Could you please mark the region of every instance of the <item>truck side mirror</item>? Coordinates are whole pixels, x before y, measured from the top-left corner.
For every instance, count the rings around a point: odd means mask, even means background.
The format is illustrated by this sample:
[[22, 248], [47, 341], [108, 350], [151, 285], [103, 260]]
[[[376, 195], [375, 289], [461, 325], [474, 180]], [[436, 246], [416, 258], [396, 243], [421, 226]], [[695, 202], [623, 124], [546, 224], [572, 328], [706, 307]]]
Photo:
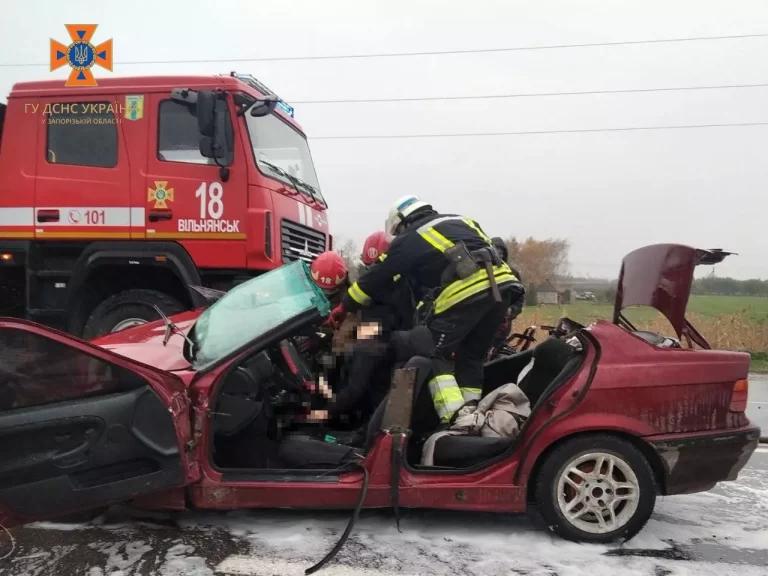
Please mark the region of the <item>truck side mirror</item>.
[[196, 109], [199, 133], [204, 136], [213, 137], [214, 133], [214, 115], [217, 99], [217, 95], [212, 91], [198, 91], [197, 96]]
[[257, 101], [250, 109], [250, 115], [253, 117], [263, 117], [271, 114], [274, 110], [277, 104], [278, 100], [275, 98], [269, 98], [269, 97]]
[[199, 146], [200, 152], [204, 157], [211, 158], [221, 167], [225, 167], [231, 164], [233, 157], [234, 139], [227, 107], [226, 94], [219, 92], [199, 91], [197, 101], [198, 126], [201, 136]]

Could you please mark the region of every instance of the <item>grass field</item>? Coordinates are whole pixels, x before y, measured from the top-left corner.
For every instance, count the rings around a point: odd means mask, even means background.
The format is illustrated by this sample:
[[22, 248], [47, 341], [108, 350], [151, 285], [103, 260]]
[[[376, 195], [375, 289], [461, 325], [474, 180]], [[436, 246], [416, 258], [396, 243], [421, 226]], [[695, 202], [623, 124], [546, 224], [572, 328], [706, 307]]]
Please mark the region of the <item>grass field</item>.
[[[688, 318], [715, 348], [749, 351], [753, 354], [752, 370], [768, 373], [768, 298], [753, 297], [692, 295], [688, 305]], [[612, 320], [613, 304], [579, 302], [562, 306], [546, 305], [526, 307], [515, 324], [518, 329], [530, 325], [554, 324], [560, 317], [568, 317], [585, 325], [599, 319]], [[652, 330], [667, 335], [674, 335], [669, 323], [653, 309], [643, 307], [626, 309], [625, 314], [638, 328]]]

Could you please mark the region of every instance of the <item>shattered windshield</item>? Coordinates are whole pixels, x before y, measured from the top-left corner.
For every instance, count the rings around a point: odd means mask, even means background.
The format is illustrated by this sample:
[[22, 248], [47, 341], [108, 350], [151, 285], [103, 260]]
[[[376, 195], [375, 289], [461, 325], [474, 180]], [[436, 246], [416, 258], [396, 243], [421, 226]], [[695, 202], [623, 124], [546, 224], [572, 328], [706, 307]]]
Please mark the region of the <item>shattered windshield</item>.
[[321, 203], [326, 204], [322, 196], [307, 141], [304, 136], [273, 114], [255, 118], [246, 112], [245, 116], [256, 162], [260, 170], [270, 176], [284, 181], [291, 186], [297, 181], [299, 191], [310, 199], [317, 198]]
[[322, 292], [312, 280], [307, 264], [302, 261], [297, 261], [259, 276], [235, 287], [201, 314], [190, 333], [195, 353], [192, 362], [195, 369], [202, 370], [271, 330], [301, 314], [316, 309], [323, 317], [330, 311], [330, 304]]

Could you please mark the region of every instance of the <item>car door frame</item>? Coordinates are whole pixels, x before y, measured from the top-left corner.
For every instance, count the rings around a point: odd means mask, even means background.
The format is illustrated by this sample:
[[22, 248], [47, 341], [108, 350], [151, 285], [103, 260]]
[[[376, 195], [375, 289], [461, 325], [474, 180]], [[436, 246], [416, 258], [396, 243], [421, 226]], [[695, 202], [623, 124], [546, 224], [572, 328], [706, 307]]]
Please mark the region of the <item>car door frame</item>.
[[[222, 381], [230, 371], [246, 358], [263, 350], [271, 343], [295, 333], [296, 327], [321, 317], [315, 312], [307, 312], [295, 319], [268, 332], [198, 373], [189, 385], [194, 400], [196, 457], [200, 465], [202, 479], [189, 488], [189, 499], [194, 508], [217, 509], [276, 507], [322, 507], [330, 501], [339, 507], [353, 506], [358, 497], [363, 481], [362, 469], [335, 473], [327, 471], [237, 470], [226, 473], [214, 465], [212, 455], [213, 435], [212, 431], [213, 401]], [[368, 492], [370, 501], [385, 501], [389, 496], [388, 453], [382, 446], [386, 447], [386, 442], [379, 438], [365, 460], [364, 466], [373, 471]]]
[[[0, 318], [0, 330], [7, 329], [20, 330], [69, 347], [80, 353], [117, 366], [141, 377], [167, 408], [173, 421], [176, 436], [183, 487], [195, 482], [200, 479], [200, 467], [192, 451], [191, 407], [186, 386], [182, 380], [176, 375], [122, 356], [57, 330], [26, 320], [7, 318]], [[28, 519], [18, 518], [0, 501], [0, 523], [9, 526]], [[31, 411], [49, 408], [57, 403], [51, 403], [18, 409]], [[34, 519], [54, 517], [62, 511], [52, 510]], [[68, 512], [92, 508], [92, 502], [87, 507], [70, 506]], [[109, 398], [110, 395], [89, 397], [89, 399]], [[123, 499], [118, 497], [104, 502], [106, 504]], [[77, 397], [59, 402], [78, 402]], [[0, 415], [6, 415], [6, 412], [0, 412]]]

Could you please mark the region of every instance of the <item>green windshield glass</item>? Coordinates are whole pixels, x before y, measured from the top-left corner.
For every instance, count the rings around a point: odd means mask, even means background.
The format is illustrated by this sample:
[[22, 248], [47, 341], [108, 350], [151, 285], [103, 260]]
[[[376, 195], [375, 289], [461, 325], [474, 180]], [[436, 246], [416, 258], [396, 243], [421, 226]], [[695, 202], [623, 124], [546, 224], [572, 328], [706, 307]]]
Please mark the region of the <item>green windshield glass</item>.
[[250, 280], [231, 289], [225, 296], [203, 312], [198, 319], [190, 336], [195, 343], [196, 354], [192, 365], [198, 370], [203, 369], [262, 335], [301, 314], [315, 309], [324, 317], [330, 312], [330, 303], [316, 284], [312, 281], [307, 263], [296, 261]]

